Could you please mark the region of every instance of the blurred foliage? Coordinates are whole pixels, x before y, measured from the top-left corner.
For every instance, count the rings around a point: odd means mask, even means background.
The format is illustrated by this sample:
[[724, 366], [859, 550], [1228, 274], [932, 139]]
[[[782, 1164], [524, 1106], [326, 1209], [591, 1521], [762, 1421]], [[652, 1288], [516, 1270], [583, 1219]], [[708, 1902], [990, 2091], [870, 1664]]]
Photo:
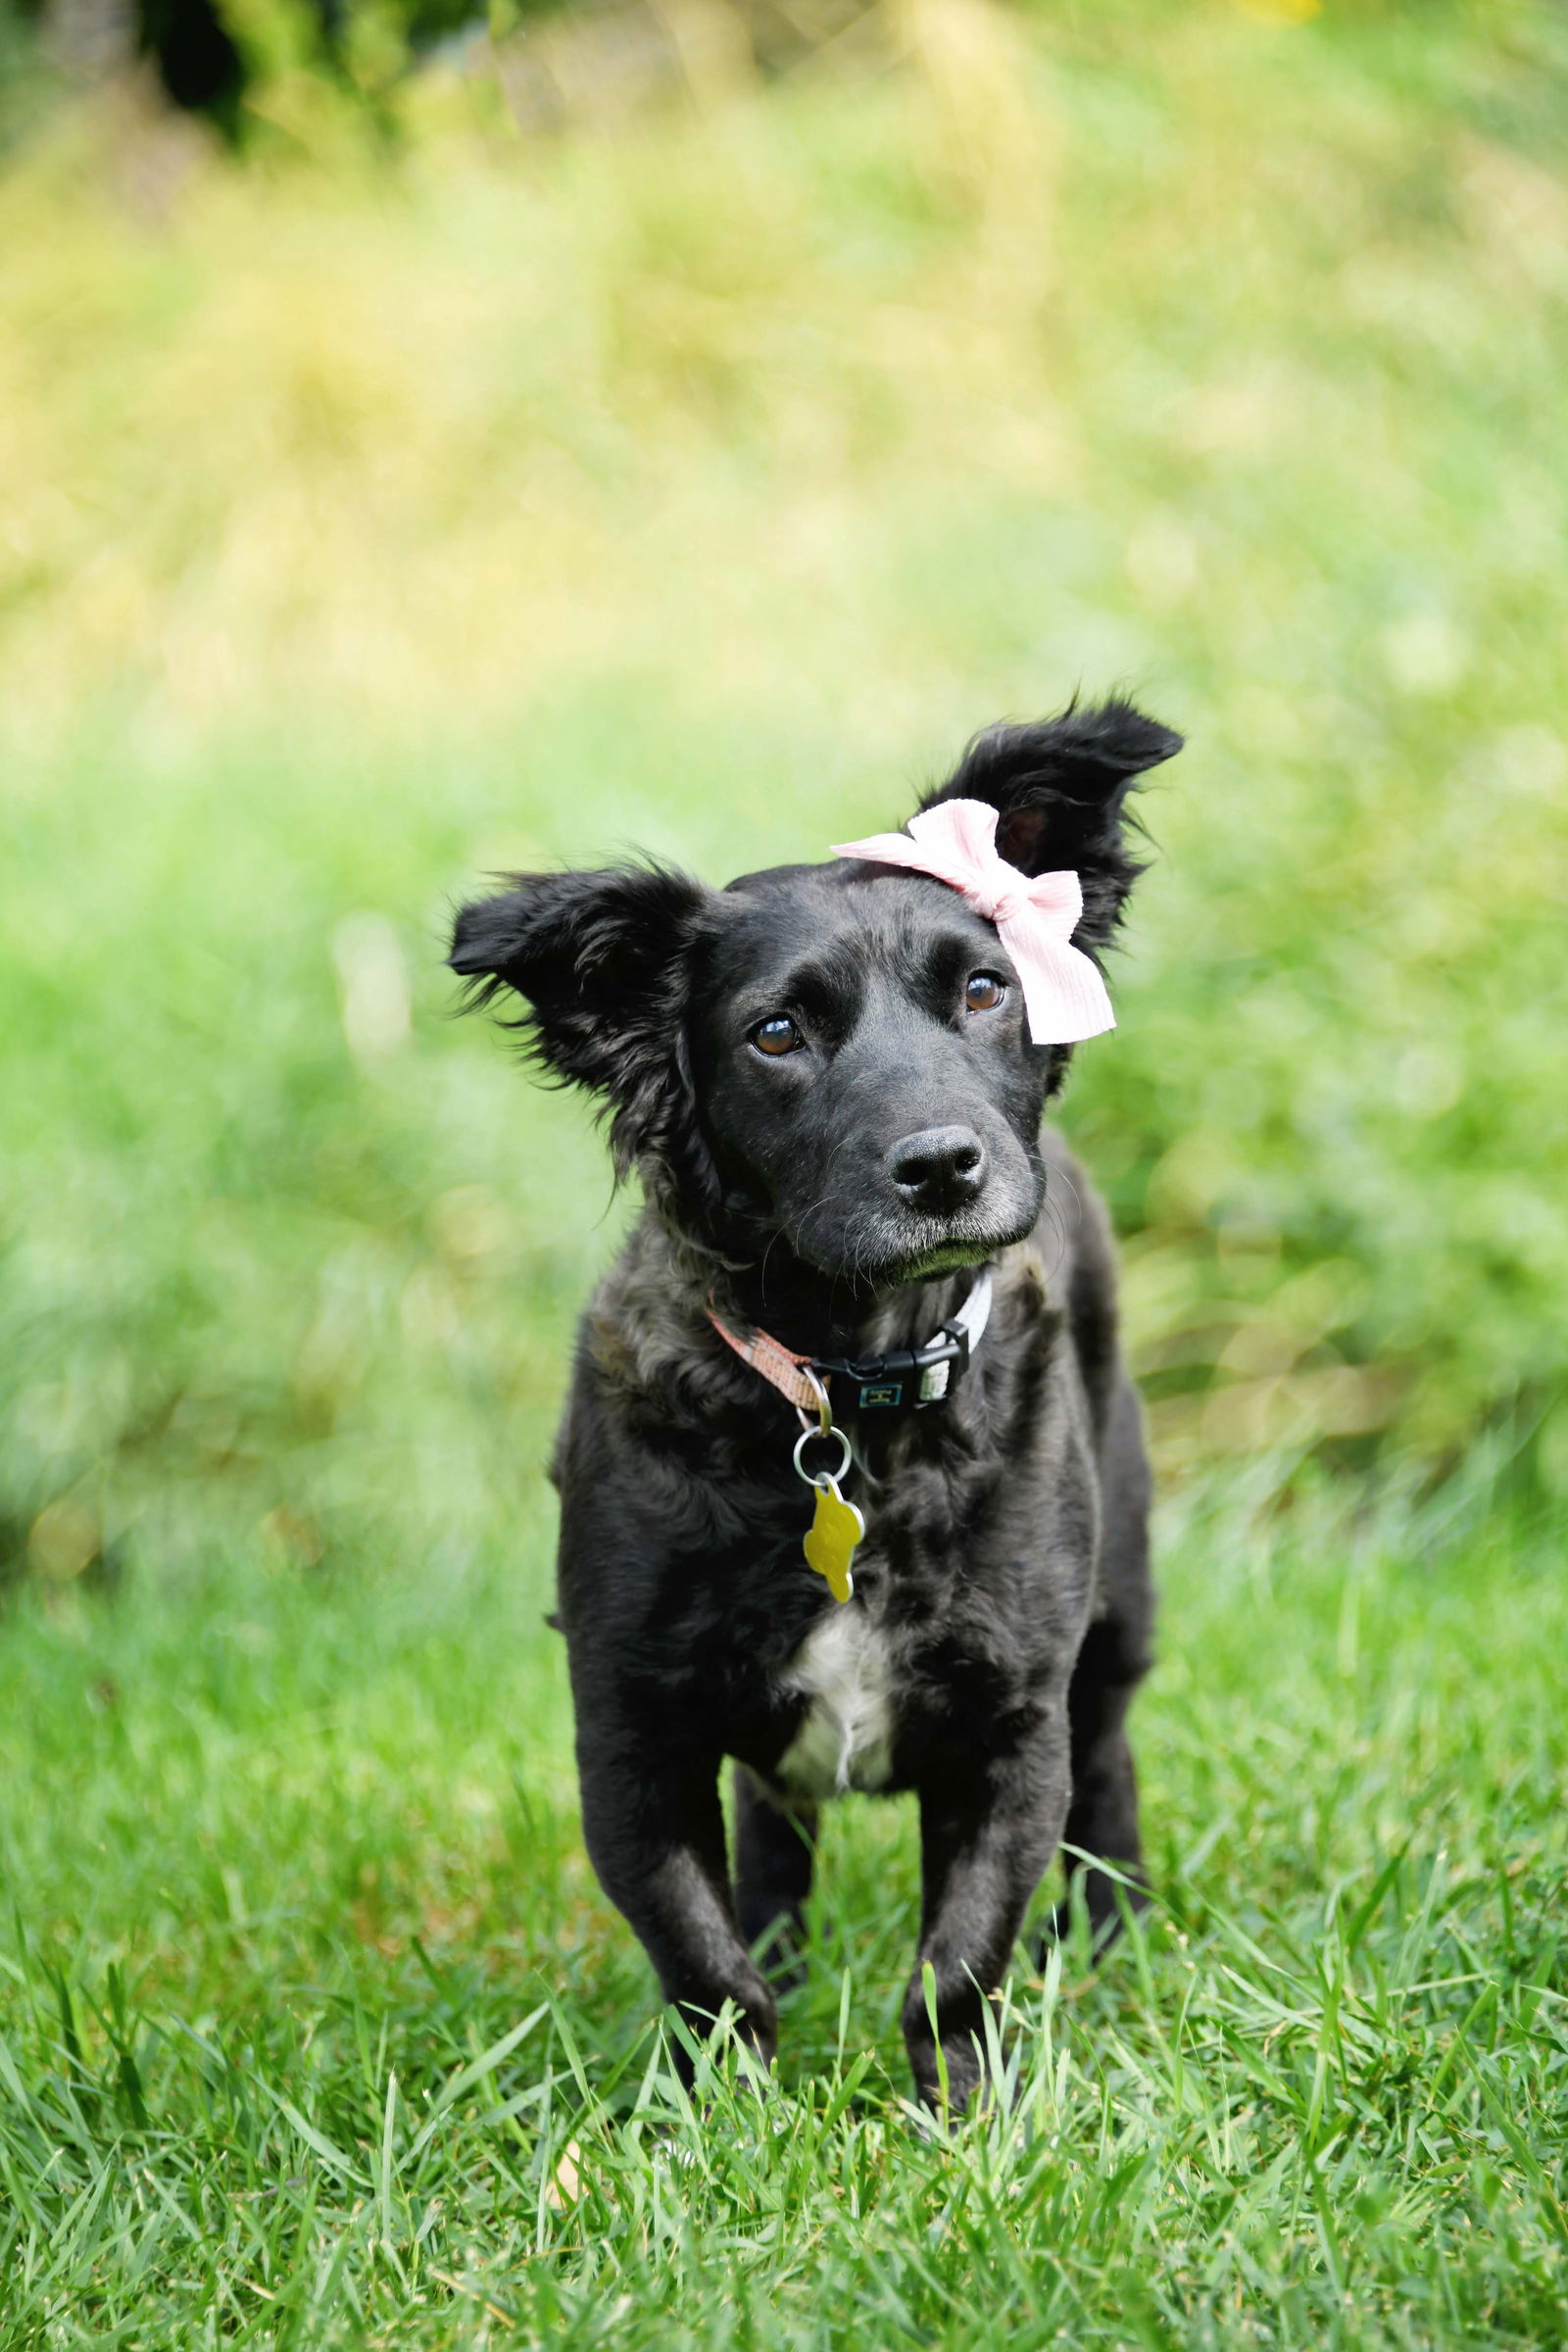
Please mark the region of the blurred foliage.
[[239, 164], [117, 79], [37, 117], [0, 182], [0, 808], [6, 832], [0, 1048], [0, 1491], [12, 1559], [55, 1579], [109, 1574], [132, 1543], [177, 1565], [227, 1532], [306, 1564], [343, 1547], [461, 1567], [533, 1493], [576, 1304], [619, 1219], [585, 1113], [524, 1086], [493, 1034], [449, 1025], [443, 912], [485, 868], [651, 848], [717, 879], [896, 819], [976, 725], [1126, 681], [1192, 739], [1146, 799], [1157, 850], [1117, 973], [1122, 1028], [1082, 1053], [1065, 1110], [1125, 1235], [1130, 1327], [1166, 1470], [1233, 1451], [1360, 1462], [1391, 1448], [1435, 1470], [1485, 1441], [1549, 1494], [1568, 1485], [1562, 1392], [1568, 1250], [1561, 1045], [1568, 776], [1560, 689], [1568, 490], [1568, 30], [1546, 7], [1119, 6], [1006, 14], [983, 0], [899, 0], [874, 14], [881, 72], [852, 43], [763, 87], [741, 21], [694, 0], [612, 71], [612, 21], [564, 19], [492, 69], [453, 57], [409, 79], [395, 151], [364, 139], [324, 79], [282, 58], [262, 99], [271, 132]]

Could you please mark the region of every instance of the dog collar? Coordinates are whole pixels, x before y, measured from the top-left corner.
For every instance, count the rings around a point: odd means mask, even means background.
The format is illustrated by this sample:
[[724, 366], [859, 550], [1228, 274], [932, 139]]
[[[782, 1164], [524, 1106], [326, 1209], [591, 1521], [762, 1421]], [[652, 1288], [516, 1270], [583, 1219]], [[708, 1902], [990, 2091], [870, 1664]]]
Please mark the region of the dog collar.
[[[825, 1381], [839, 1377], [858, 1384], [857, 1404], [862, 1409], [896, 1409], [907, 1399], [916, 1409], [945, 1399], [956, 1372], [965, 1369], [989, 1320], [993, 1291], [992, 1269], [983, 1267], [964, 1305], [924, 1347], [867, 1359], [817, 1358], [796, 1353], [761, 1330], [745, 1339], [732, 1332], [709, 1305], [708, 1318], [723, 1342], [796, 1406], [803, 1428], [791, 1454], [795, 1472], [815, 1494], [813, 1520], [802, 1545], [808, 1566], [825, 1581], [836, 1602], [847, 1604], [854, 1595], [853, 1559], [865, 1531], [862, 1513], [843, 1496], [840, 1484], [851, 1467], [852, 1449], [847, 1434], [835, 1421]], [[840, 1456], [833, 1467], [808, 1468], [805, 1456], [808, 1446], [836, 1443]]]
[[845, 1382], [850, 1404], [860, 1410], [921, 1409], [944, 1401], [966, 1369], [987, 1326], [993, 1301], [993, 1269], [983, 1266], [962, 1308], [922, 1347], [894, 1350], [870, 1358], [841, 1358], [799, 1355], [761, 1330], [745, 1340], [730, 1330], [710, 1306], [707, 1317], [726, 1344], [803, 1412], [819, 1410], [821, 1382], [831, 1379]]

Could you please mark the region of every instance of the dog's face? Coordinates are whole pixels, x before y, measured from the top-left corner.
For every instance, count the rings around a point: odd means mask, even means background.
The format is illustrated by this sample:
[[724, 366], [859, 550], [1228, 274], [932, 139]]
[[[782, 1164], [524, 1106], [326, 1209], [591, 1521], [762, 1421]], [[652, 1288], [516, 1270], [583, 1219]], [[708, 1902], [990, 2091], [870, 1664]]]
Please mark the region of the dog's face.
[[[726, 1255], [756, 1258], [778, 1243], [807, 1269], [873, 1291], [985, 1259], [1033, 1228], [1045, 1188], [1037, 1130], [1070, 1050], [1031, 1044], [1017, 976], [993, 928], [942, 882], [895, 868], [841, 861], [751, 874], [717, 894], [682, 875], [647, 868], [515, 878], [510, 891], [461, 911], [451, 960], [484, 1002], [509, 989], [523, 1001], [518, 1023], [547, 1066], [607, 1099], [618, 1164], [639, 1164], [667, 1211]], [[1180, 749], [1180, 739], [1120, 703], [1031, 727], [998, 729], [979, 739], [938, 798], [983, 799], [999, 809], [999, 852], [1029, 874], [1071, 866], [1083, 886], [1084, 915], [1074, 940], [1092, 953], [1109, 942], [1135, 872], [1122, 841], [1122, 805], [1135, 775]]]
[[780, 1235], [798, 1258], [821, 1273], [878, 1287], [981, 1261], [1033, 1228], [1044, 1185], [1037, 1136], [1053, 1066], [1053, 1051], [1030, 1044], [1017, 977], [993, 929], [941, 882], [886, 868], [841, 863], [825, 868], [777, 868], [729, 886], [696, 957], [687, 1019], [695, 1096], [728, 1195], [756, 1235]]

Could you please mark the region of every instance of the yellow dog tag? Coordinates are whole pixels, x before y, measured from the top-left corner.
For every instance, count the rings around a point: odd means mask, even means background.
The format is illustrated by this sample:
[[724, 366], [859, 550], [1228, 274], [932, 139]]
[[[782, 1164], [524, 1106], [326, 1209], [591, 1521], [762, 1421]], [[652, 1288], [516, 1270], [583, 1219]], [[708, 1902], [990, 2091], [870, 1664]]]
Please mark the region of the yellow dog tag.
[[854, 1553], [865, 1531], [861, 1511], [844, 1499], [835, 1479], [827, 1478], [817, 1485], [813, 1523], [804, 1542], [805, 1557], [809, 1567], [826, 1581], [836, 1601], [847, 1604], [854, 1592], [851, 1565]]

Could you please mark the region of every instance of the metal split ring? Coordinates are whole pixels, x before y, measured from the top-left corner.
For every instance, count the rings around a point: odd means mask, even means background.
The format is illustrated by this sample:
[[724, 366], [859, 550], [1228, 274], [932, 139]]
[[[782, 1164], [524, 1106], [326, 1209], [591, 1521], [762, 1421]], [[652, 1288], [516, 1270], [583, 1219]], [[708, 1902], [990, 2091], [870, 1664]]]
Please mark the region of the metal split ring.
[[831, 1406], [826, 1386], [810, 1364], [803, 1362], [797, 1367], [812, 1395], [812, 1408], [818, 1418], [813, 1432], [807, 1408], [797, 1402], [797, 1411], [804, 1429], [813, 1434], [826, 1435], [833, 1426]]
[[[824, 1491], [828, 1483], [840, 1481], [848, 1474], [852, 1456], [850, 1442], [846, 1432], [830, 1422], [825, 1429], [810, 1427], [803, 1430], [794, 1446], [793, 1459], [797, 1474], [807, 1483]], [[802, 1460], [803, 1452], [808, 1444], [820, 1440], [838, 1439], [841, 1449], [841, 1459], [836, 1471], [814, 1475], [807, 1471]]]

